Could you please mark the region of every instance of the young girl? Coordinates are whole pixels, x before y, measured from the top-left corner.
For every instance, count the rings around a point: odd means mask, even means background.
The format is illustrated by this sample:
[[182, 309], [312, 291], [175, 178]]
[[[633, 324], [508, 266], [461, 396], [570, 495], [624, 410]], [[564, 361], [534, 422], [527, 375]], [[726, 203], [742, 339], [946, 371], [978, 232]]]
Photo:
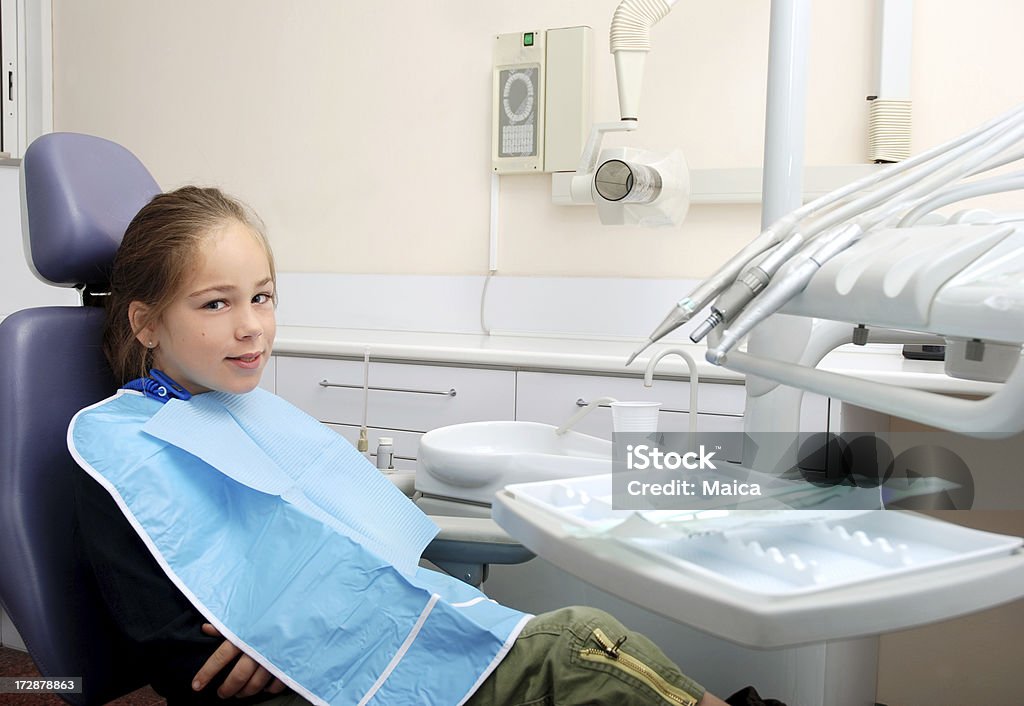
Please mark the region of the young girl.
[[[276, 277], [270, 249], [258, 218], [217, 190], [188, 187], [155, 197], [129, 224], [113, 267], [104, 344], [113, 372], [129, 389], [79, 413], [69, 429], [69, 445], [85, 472], [76, 480], [80, 545], [116, 623], [148, 659], [151, 684], [172, 703], [212, 703], [226, 697], [304, 703], [303, 697], [335, 703], [414, 704], [724, 704], [678, 670], [655, 645], [598, 610], [573, 607], [534, 617], [495, 604], [455, 579], [425, 570], [400, 568], [423, 549], [388, 545], [387, 523], [419, 527], [428, 520], [404, 497], [401, 504], [376, 485], [375, 471], [338, 436], [257, 387], [274, 344]], [[350, 479], [392, 509], [384, 521], [331, 498], [324, 487]], [[285, 477], [293, 436], [298, 447], [315, 446], [297, 475]], [[335, 473], [328, 484], [308, 480], [310, 464]], [[289, 420], [283, 428], [270, 428], [269, 418]]]

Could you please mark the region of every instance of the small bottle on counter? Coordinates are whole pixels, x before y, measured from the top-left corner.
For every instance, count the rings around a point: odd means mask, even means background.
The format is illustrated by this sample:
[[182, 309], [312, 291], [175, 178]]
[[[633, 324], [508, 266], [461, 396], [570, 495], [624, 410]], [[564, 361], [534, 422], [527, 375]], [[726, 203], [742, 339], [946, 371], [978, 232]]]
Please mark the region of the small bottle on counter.
[[381, 436], [379, 439], [376, 455], [376, 467], [383, 471], [394, 471], [393, 459], [394, 455], [393, 438]]

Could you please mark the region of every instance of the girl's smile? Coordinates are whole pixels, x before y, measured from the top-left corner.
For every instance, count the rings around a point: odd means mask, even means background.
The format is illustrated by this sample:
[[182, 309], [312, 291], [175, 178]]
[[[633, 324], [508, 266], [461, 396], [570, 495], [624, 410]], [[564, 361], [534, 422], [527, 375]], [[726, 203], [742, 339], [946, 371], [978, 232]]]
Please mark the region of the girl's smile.
[[240, 367], [246, 369], [258, 369], [262, 364], [262, 353], [255, 353], [234, 357], [230, 357], [229, 360]]

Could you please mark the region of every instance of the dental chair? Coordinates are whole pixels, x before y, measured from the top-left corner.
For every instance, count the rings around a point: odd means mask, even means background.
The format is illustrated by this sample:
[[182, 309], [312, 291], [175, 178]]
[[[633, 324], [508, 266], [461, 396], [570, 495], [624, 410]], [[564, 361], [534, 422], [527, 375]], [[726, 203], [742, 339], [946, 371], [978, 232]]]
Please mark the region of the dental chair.
[[73, 549], [74, 509], [72, 474], [81, 472], [66, 448], [67, 423], [77, 410], [111, 395], [117, 387], [100, 348], [104, 311], [99, 293], [105, 292], [109, 270], [125, 228], [137, 211], [161, 189], [136, 157], [115, 143], [85, 135], [58, 133], [41, 137], [27, 149], [22, 166], [23, 218], [29, 264], [41, 279], [57, 286], [79, 288], [84, 305], [76, 307], [43, 307], [18, 311], [0, 322], [0, 603], [10, 617], [43, 677], [82, 677], [82, 693], [63, 695], [72, 704], [100, 704], [141, 687], [143, 670], [111, 622], [86, 567], [77, 564]]
[[[110, 619], [86, 566], [77, 564], [73, 549], [74, 505], [72, 474], [81, 472], [66, 448], [68, 421], [80, 409], [111, 395], [117, 388], [100, 347], [104, 314], [102, 294], [108, 289], [109, 270], [126, 227], [139, 209], [161, 190], [140, 161], [122, 146], [97, 137], [66, 132], [41, 136], [27, 149], [22, 166], [23, 217], [28, 262], [40, 279], [57, 286], [78, 288], [83, 306], [34, 308], [17, 312], [0, 322], [0, 605], [10, 617], [43, 677], [82, 677], [82, 693], [62, 695], [75, 705], [104, 703], [144, 685], [139, 675], [146, 673]], [[534, 556], [488, 519], [436, 518], [442, 530], [424, 553], [424, 558], [466, 582], [477, 585], [486, 577], [486, 563], [518, 563]]]

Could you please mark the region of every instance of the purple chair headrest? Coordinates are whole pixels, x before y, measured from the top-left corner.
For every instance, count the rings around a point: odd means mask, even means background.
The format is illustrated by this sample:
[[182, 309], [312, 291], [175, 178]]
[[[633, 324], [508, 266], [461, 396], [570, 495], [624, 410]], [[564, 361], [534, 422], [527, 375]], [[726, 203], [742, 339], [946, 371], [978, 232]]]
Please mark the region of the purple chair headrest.
[[55, 285], [69, 287], [84, 284], [103, 286], [107, 283], [112, 262], [127, 226], [136, 213], [160, 191], [159, 186], [139, 160], [128, 150], [113, 142], [93, 136], [73, 133], [53, 133], [39, 137], [27, 148], [22, 165], [22, 194], [24, 198], [26, 253], [30, 266], [40, 279]]

